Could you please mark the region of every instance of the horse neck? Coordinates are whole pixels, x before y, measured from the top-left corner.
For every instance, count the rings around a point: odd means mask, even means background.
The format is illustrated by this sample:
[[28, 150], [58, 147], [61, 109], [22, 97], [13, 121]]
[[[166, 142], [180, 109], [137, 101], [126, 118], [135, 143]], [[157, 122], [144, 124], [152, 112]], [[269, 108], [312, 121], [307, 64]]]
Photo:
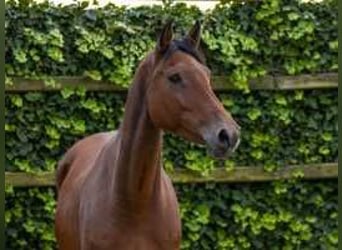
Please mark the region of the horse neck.
[[148, 78], [151, 72], [151, 55], [139, 66], [127, 98], [124, 117], [118, 135], [120, 147], [118, 151], [118, 156], [115, 168], [115, 176], [113, 179], [114, 197], [131, 201], [147, 201], [151, 199], [158, 187], [160, 179], [161, 163], [162, 131], [154, 126], [149, 116], [145, 97], [148, 86]]

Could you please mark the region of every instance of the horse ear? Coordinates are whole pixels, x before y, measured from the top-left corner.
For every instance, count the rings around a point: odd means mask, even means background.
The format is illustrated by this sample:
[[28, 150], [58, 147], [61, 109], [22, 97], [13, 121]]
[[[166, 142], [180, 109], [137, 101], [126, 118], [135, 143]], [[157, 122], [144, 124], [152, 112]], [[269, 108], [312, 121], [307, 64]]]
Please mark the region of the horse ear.
[[201, 25], [199, 21], [197, 20], [194, 25], [191, 29], [186, 37], [186, 38], [190, 43], [193, 47], [197, 49], [199, 47], [201, 34]]
[[163, 28], [163, 29], [157, 43], [157, 48], [158, 52], [163, 53], [166, 51], [169, 45], [172, 40], [173, 36], [173, 21], [171, 20], [167, 22]]

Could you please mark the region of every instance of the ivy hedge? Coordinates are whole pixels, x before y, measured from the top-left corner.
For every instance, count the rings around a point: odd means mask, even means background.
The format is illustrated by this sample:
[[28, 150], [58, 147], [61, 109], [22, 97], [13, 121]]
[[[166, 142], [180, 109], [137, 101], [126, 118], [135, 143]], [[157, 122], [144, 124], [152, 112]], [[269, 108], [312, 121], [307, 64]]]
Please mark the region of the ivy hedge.
[[[178, 195], [180, 199], [183, 223], [183, 249], [337, 249], [337, 181], [304, 182], [293, 180], [266, 184], [232, 185], [177, 185]], [[224, 104], [239, 121], [243, 128], [241, 145], [232, 159], [224, 162], [214, 161], [204, 153], [204, 149], [170, 135], [166, 135], [164, 151], [165, 165], [169, 172], [176, 167], [184, 167], [205, 175], [216, 166], [223, 164], [228, 171], [241, 165], [255, 166], [260, 165], [270, 172], [285, 164], [331, 162], [337, 160], [337, 90], [324, 90], [282, 92], [254, 91], [247, 94], [242, 92], [218, 94]], [[53, 171], [57, 160], [74, 141], [92, 133], [116, 128], [122, 118], [124, 97], [110, 93], [91, 93], [81, 90], [75, 91], [65, 90], [60, 93], [50, 93], [34, 92], [6, 95], [6, 170], [30, 172]], [[55, 201], [53, 189], [34, 189], [8, 188], [6, 195], [6, 208], [7, 242], [8, 249], [54, 249], [53, 218]]]
[[[205, 152], [205, 148], [191, 143], [187, 143], [178, 137], [167, 134], [165, 138], [164, 154], [165, 164], [168, 172], [177, 167], [187, 168], [205, 175], [216, 167], [224, 167], [230, 170], [236, 166], [264, 166], [265, 170], [272, 171], [284, 165], [299, 164], [305, 164], [337, 161], [337, 101], [337, 89], [332, 90], [290, 91], [287, 92], [255, 91], [248, 93], [233, 91], [229, 93], [218, 93], [218, 97], [242, 127], [241, 143], [238, 149], [231, 159], [223, 162], [214, 160]], [[65, 89], [60, 92], [31, 92], [19, 94], [7, 94], [5, 99], [6, 113], [6, 171], [38, 172], [43, 171], [53, 171], [57, 161], [66, 150], [78, 139], [97, 132], [117, 129], [122, 118], [125, 95], [101, 92], [86, 92], [81, 89], [74, 91], [69, 89]]]
[[[296, 249], [311, 250], [336, 250], [338, 245], [337, 217], [338, 213], [337, 188], [337, 180], [329, 181], [289, 183], [280, 182], [257, 184], [230, 185], [226, 184], [176, 185], [180, 203], [183, 232], [182, 249], [199, 250], [257, 249], [284, 250]], [[54, 190], [50, 188], [33, 188], [29, 189], [15, 188], [7, 188], [6, 193], [6, 210], [5, 214], [6, 228], [6, 249], [11, 250], [45, 250], [56, 249], [53, 226], [53, 215], [55, 207]]]
[[[16, 76], [44, 79], [47, 84], [55, 84], [49, 77], [59, 75], [86, 75], [97, 80], [107, 80], [123, 86], [128, 86], [137, 63], [154, 44], [157, 33], [163, 22], [170, 17], [175, 18], [177, 33], [183, 33], [198, 18], [204, 23], [202, 44], [210, 67], [215, 74], [229, 76], [243, 91], [238, 90], [227, 93], [217, 93], [224, 105], [238, 121], [243, 129], [241, 146], [232, 158], [226, 161], [216, 161], [205, 155], [205, 149], [168, 134], [165, 139], [164, 156], [167, 172], [177, 168], [187, 168], [204, 175], [216, 167], [224, 167], [229, 171], [238, 166], [263, 166], [266, 171], [273, 171], [286, 164], [333, 162], [337, 160], [337, 90], [248, 91], [246, 83], [248, 79], [267, 74], [294, 74], [328, 72], [337, 72], [337, 1], [325, 1], [318, 3], [303, 3], [299, 1], [266, 0], [241, 3], [220, 4], [210, 12], [202, 13], [195, 7], [167, 3], [163, 6], [127, 8], [110, 5], [97, 9], [87, 9], [86, 3], [64, 7], [26, 1], [9, 1], [6, 5], [6, 83], [11, 85], [11, 78]], [[222, 184], [176, 185], [181, 207], [183, 230], [182, 249], [337, 249], [337, 180], [311, 182], [292, 180], [258, 184]], [[54, 170], [57, 161], [69, 146], [78, 139], [93, 133], [117, 128], [122, 118], [125, 94], [98, 92], [87, 92], [81, 87], [75, 90], [65, 89], [59, 92], [48, 92], [6, 93], [6, 171], [38, 172]], [[55, 206], [55, 193], [53, 188], [20, 188], [6, 187], [6, 249], [56, 249], [53, 229], [53, 217]], [[302, 176], [299, 171], [294, 178]]]
[[337, 1], [327, 0], [317, 3], [310, 2], [304, 3], [298, 0], [281, 0], [251, 1], [219, 5], [213, 10], [205, 14], [195, 7], [188, 7], [184, 4], [167, 4], [163, 6], [129, 8], [119, 7], [111, 4], [98, 9], [88, 9], [86, 1], [78, 5], [64, 6], [52, 6], [46, 3], [38, 4], [29, 0], [19, 1], [9, 0], [6, 6], [5, 32], [6, 38], [6, 66], [7, 84], [11, 83], [11, 76], [47, 78], [47, 84], [54, 84], [49, 81], [48, 76], [57, 75], [86, 75], [97, 80], [105, 79], [125, 87], [129, 84], [137, 64], [154, 45], [158, 32], [167, 19], [174, 19], [176, 31], [181, 34], [188, 30], [197, 18], [203, 22], [203, 40], [202, 45], [210, 67], [215, 74], [227, 75], [238, 87], [246, 89], [248, 79], [267, 74], [292, 74], [323, 72], [337, 72], [337, 55], [338, 51], [337, 30]]

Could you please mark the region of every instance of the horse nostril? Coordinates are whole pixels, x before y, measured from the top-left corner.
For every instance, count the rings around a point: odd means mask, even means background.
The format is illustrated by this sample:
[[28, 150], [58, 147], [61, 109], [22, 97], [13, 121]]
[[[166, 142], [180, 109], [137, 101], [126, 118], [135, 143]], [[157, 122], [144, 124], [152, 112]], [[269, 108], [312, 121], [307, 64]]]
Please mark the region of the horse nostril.
[[221, 129], [218, 135], [219, 142], [227, 148], [230, 147], [229, 135], [228, 134], [226, 130], [225, 129]]

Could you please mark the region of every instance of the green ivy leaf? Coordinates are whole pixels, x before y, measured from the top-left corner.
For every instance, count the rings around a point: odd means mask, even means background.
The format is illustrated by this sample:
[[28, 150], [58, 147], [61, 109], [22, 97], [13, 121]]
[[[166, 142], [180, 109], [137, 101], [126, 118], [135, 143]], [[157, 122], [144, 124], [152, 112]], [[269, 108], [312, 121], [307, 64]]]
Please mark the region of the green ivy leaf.
[[333, 140], [333, 135], [332, 134], [328, 132], [325, 132], [321, 134], [322, 139], [327, 142], [329, 142]]
[[248, 116], [250, 120], [254, 121], [258, 119], [261, 115], [261, 111], [258, 109], [254, 108], [250, 110], [249, 110], [247, 114], [247, 116]]
[[54, 127], [53, 127], [46, 125], [45, 128], [45, 130], [48, 136], [52, 139], [59, 140], [60, 138], [60, 134], [56, 128]]
[[63, 53], [61, 50], [61, 49], [55, 47], [52, 47], [48, 48], [47, 52], [49, 57], [57, 62], [64, 62]]
[[325, 146], [321, 146], [320, 148], [319, 146], [319, 153], [323, 155], [329, 155], [330, 153], [330, 149], [329, 148]]
[[85, 76], [87, 76], [91, 78], [93, 80], [100, 81], [102, 78], [101, 73], [99, 71], [95, 70], [90, 70], [92, 71], [86, 71], [84, 72]]
[[26, 52], [22, 50], [18, 49], [19, 50], [14, 50], [14, 54], [15, 60], [22, 64], [27, 62], [28, 59], [27, 58]]
[[276, 103], [280, 105], [285, 106], [287, 105], [287, 101], [285, 97], [280, 95], [276, 95], [275, 99]]
[[103, 55], [108, 59], [112, 59], [114, 57], [114, 53], [110, 48], [106, 48], [106, 47], [101, 50], [102, 55]]
[[75, 93], [75, 90], [71, 88], [66, 87], [61, 90], [61, 94], [64, 99], [67, 99]]
[[15, 96], [11, 96], [11, 101], [15, 106], [20, 108], [21, 107], [23, 106], [23, 101], [21, 97], [17, 95], [13, 95]]

